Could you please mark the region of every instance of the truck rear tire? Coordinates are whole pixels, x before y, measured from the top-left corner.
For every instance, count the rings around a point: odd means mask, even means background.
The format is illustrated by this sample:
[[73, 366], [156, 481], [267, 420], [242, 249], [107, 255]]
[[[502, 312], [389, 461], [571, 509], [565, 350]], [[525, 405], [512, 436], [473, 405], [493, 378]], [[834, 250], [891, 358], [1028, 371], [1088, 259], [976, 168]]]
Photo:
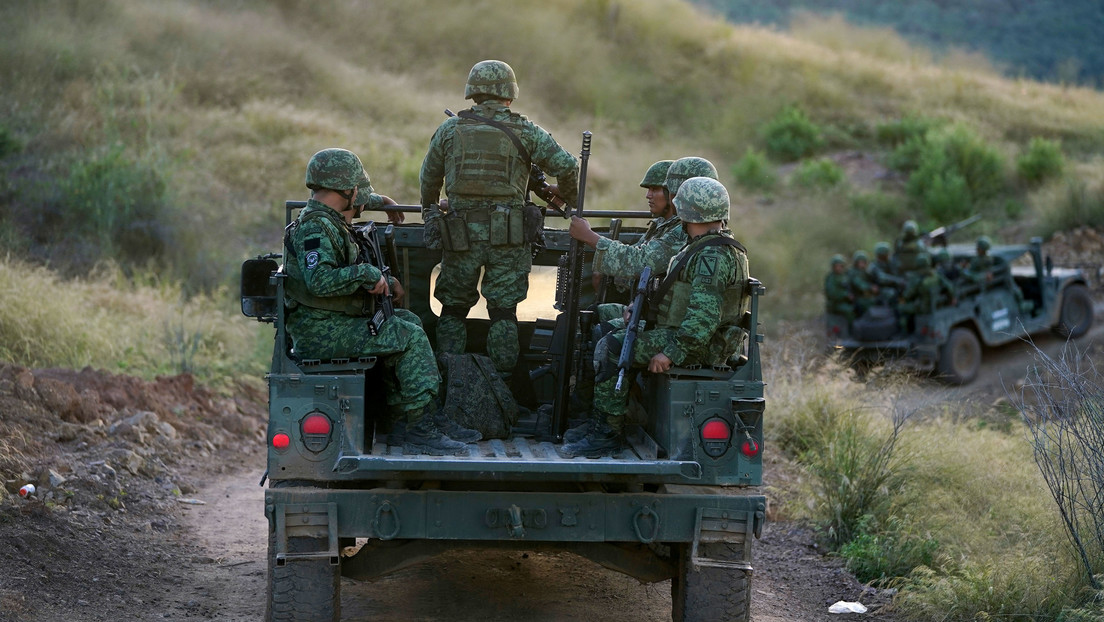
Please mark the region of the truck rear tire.
[[952, 330], [946, 343], [942, 346], [938, 368], [940, 376], [948, 382], [961, 385], [966, 384], [974, 380], [980, 368], [982, 353], [980, 343], [975, 333], [967, 327], [957, 327]]
[[[332, 565], [328, 559], [290, 560], [281, 566], [276, 566], [275, 533], [270, 527], [268, 547], [268, 569], [266, 622], [290, 621], [301, 622], [338, 622], [340, 618], [340, 565]], [[288, 547], [290, 553], [305, 551], [316, 551], [325, 548], [326, 543], [310, 538], [289, 538]]]
[[1086, 334], [1092, 326], [1094, 315], [1094, 305], [1088, 289], [1082, 285], [1076, 284], [1066, 287], [1062, 297], [1062, 304], [1058, 323], [1054, 328], [1054, 332], [1060, 336], [1074, 339], [1079, 338]]
[[[750, 618], [751, 580], [750, 571], [734, 568], [702, 566], [695, 570], [691, 562], [691, 544], [677, 546], [678, 554], [676, 575], [672, 580], [672, 622], [714, 622], [720, 620], [736, 622], [748, 622]], [[722, 543], [701, 543], [699, 547], [700, 556], [721, 561], [741, 561], [743, 545], [733, 545]]]

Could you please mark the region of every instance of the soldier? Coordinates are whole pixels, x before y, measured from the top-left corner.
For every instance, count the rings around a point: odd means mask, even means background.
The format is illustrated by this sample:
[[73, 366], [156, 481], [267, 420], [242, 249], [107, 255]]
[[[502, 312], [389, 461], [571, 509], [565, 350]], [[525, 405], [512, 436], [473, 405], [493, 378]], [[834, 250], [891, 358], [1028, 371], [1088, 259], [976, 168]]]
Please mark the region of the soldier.
[[855, 307], [856, 315], [860, 317], [871, 307], [876, 304], [879, 291], [879, 286], [868, 269], [869, 260], [865, 250], [858, 250], [853, 254], [852, 267], [847, 270], [847, 277], [850, 289], [855, 299]]
[[[491, 323], [487, 338], [487, 353], [502, 374], [514, 369], [519, 353], [516, 305], [526, 297], [532, 261], [531, 246], [523, 237], [524, 200], [532, 162], [559, 180], [554, 190], [569, 204], [576, 202], [578, 190], [578, 165], [576, 159], [554, 140], [546, 131], [509, 108], [519, 90], [513, 69], [503, 61], [485, 60], [472, 67], [466, 83], [465, 98], [475, 101], [471, 108], [443, 122], [432, 138], [420, 172], [421, 200], [427, 246], [432, 249], [443, 248], [441, 268], [434, 294], [443, 306], [437, 326], [438, 353], [463, 353], [466, 348], [465, 318], [479, 299], [479, 287], [486, 300]], [[448, 201], [448, 212], [444, 215], [437, 205], [443, 181]], [[485, 273], [479, 284], [481, 268]]]
[[386, 374], [387, 402], [395, 420], [393, 427], [405, 428], [404, 447], [407, 451], [443, 455], [467, 451], [464, 444], [443, 434], [435, 402], [440, 380], [429, 341], [421, 327], [398, 314], [386, 319], [373, 336], [368, 326], [374, 312], [374, 295], [389, 293], [391, 284], [378, 267], [358, 260], [359, 250], [350, 223], [361, 211], [355, 204], [359, 184], [368, 195], [372, 188], [358, 156], [347, 150], [331, 148], [319, 151], [308, 161], [305, 182], [312, 196], [285, 234], [287, 328], [297, 357], [316, 359], [353, 358], [377, 356], [391, 373]]
[[976, 242], [976, 256], [971, 259], [969, 265], [963, 275], [965, 281], [979, 288], [983, 291], [996, 284], [1000, 284], [1008, 288], [1013, 295], [1021, 311], [1029, 311], [1032, 305], [1025, 302], [1022, 291], [1015, 282], [1008, 263], [988, 253], [992, 245], [990, 239], [986, 236], [980, 236]]
[[831, 271], [826, 275], [824, 285], [827, 313], [844, 316], [849, 323], [855, 319], [855, 313], [854, 296], [851, 291], [850, 284], [846, 272], [846, 261], [842, 255], [836, 254], [831, 259]]
[[[748, 271], [746, 251], [725, 227], [730, 205], [728, 190], [718, 181], [703, 176], [686, 180], [674, 198], [678, 215], [687, 231], [688, 242], [669, 262], [666, 275], [650, 302], [655, 318], [654, 327], [639, 334], [632, 353], [632, 370], [646, 369], [652, 373], [665, 373], [674, 365], [724, 365], [737, 351], [743, 341], [744, 331], [737, 325], [748, 305], [747, 287]], [[617, 391], [617, 362], [627, 330], [619, 329], [603, 338], [595, 352], [596, 382], [590, 425], [582, 439], [562, 446], [561, 453], [566, 457], [599, 457], [613, 454], [622, 448], [624, 419], [628, 408], [628, 382]]]
[[957, 304], [956, 294], [954, 286], [949, 280], [932, 267], [930, 256], [926, 253], [919, 253], [916, 258], [916, 262], [919, 268], [916, 273], [916, 278], [911, 281], [903, 293], [900, 308], [901, 315], [899, 319], [903, 331], [910, 332], [908, 321], [918, 314], [925, 314], [933, 312], [936, 308], [947, 305], [953, 306]]
[[891, 248], [888, 242], [883, 241], [875, 244], [875, 260], [870, 266], [870, 272], [874, 280], [878, 285], [880, 290], [879, 301], [884, 304], [895, 304], [898, 294], [905, 286], [904, 280], [897, 276], [895, 267], [891, 259]]
[[936, 262], [938, 272], [948, 279], [952, 284], [957, 284], [958, 280], [962, 277], [962, 273], [958, 266], [953, 263], [952, 258], [949, 252], [946, 248], [941, 248], [936, 255]]

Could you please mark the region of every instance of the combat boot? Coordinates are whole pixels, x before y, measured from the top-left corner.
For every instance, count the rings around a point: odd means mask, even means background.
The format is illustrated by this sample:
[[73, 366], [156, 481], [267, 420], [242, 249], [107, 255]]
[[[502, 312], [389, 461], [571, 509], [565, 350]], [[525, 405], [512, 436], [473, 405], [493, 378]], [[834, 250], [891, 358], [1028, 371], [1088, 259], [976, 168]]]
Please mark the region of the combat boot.
[[387, 434], [387, 446], [402, 446], [404, 443], [406, 426], [406, 422], [401, 420], [397, 420], [392, 422], [389, 432]]
[[404, 453], [411, 454], [422, 454], [439, 456], [452, 455], [462, 455], [467, 453], [467, 444], [451, 439], [436, 426], [433, 415], [425, 414], [416, 422], [407, 424], [404, 437], [403, 448]]
[[563, 435], [563, 441], [565, 444], [576, 443], [584, 438], [590, 430], [593, 420], [587, 417], [583, 422], [568, 429], [567, 429]]
[[474, 443], [482, 440], [482, 434], [477, 430], [464, 427], [450, 418], [442, 411], [438, 411], [433, 415], [435, 424], [442, 432], [451, 439], [463, 443]]
[[607, 423], [600, 421], [591, 421], [589, 430], [581, 440], [571, 443], [564, 444], [560, 449], [560, 454], [566, 458], [572, 458], [580, 456], [588, 458], [608, 457], [620, 451], [623, 447], [623, 440], [621, 432], [610, 427]]

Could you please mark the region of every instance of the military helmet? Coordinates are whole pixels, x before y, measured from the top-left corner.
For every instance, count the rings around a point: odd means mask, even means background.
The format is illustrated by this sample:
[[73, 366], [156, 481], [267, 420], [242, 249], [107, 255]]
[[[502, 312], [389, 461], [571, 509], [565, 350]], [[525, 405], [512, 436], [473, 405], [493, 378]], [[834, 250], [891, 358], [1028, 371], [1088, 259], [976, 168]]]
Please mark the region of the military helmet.
[[477, 95], [486, 95], [505, 100], [512, 100], [517, 98], [519, 89], [513, 69], [506, 62], [495, 60], [484, 60], [474, 65], [471, 70], [467, 79], [465, 90], [465, 99], [470, 99]]
[[976, 242], [976, 246], [978, 250], [983, 250], [988, 251], [991, 247], [991, 239], [987, 236], [980, 236]]
[[932, 267], [931, 257], [927, 252], [923, 252], [916, 255], [916, 261], [919, 266], [924, 267]]
[[706, 223], [727, 220], [729, 216], [730, 198], [727, 190], [722, 183], [712, 178], [698, 176], [691, 178], [682, 183], [680, 191], [675, 195], [674, 202], [679, 218], [685, 223]]
[[671, 195], [676, 195], [681, 185], [687, 180], [694, 177], [705, 177], [717, 180], [719, 176], [717, 170], [712, 163], [701, 157], [692, 156], [681, 158], [673, 162], [667, 172], [664, 185]]
[[353, 203], [353, 207], [360, 207], [366, 205], [370, 200], [371, 195], [374, 193], [374, 189], [366, 172], [365, 172], [358, 184], [358, 191]]
[[846, 261], [843, 256], [844, 255], [838, 254], [834, 254], [831, 259], [830, 262], [833, 267], [837, 265], [845, 265]]
[[915, 238], [919, 236], [919, 228], [917, 223], [913, 220], [907, 220], [902, 227], [902, 236], [909, 239]]
[[363, 166], [358, 156], [350, 151], [338, 148], [328, 148], [317, 152], [311, 158], [307, 166], [305, 180], [305, 185], [312, 190], [327, 189], [346, 191], [358, 186], [362, 180], [368, 180]]
[[669, 170], [674, 162], [673, 160], [662, 160], [656, 162], [649, 167], [639, 185], [644, 188], [659, 187], [663, 187]]
[[891, 250], [890, 245], [886, 242], [879, 242], [875, 245], [874, 250], [875, 256], [886, 256], [890, 254]]
[[951, 260], [951, 256], [949, 252], [946, 248], [941, 248], [936, 254], [936, 258], [938, 262], [943, 263], [949, 262]]
[[853, 253], [852, 260], [853, 262], [862, 261], [869, 261], [869, 258], [867, 254], [864, 250], [857, 250]]

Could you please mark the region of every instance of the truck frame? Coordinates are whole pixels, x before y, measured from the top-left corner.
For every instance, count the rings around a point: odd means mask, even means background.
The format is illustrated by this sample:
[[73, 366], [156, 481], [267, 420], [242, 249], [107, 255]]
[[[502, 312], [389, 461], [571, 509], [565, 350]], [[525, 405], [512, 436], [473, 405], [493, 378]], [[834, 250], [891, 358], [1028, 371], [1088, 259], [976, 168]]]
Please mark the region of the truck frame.
[[[631, 392], [648, 415], [629, 428], [630, 447], [608, 459], [563, 458], [556, 452], [557, 431], [480, 441], [462, 456], [404, 455], [401, 447], [388, 447], [377, 433], [387, 416], [378, 360], [304, 360], [291, 351], [285, 327], [284, 276], [277, 252], [243, 262], [240, 298], [244, 315], [274, 325], [275, 339], [270, 373], [265, 514], [268, 520], [268, 620], [331, 621], [340, 619], [340, 576], [371, 581], [452, 549], [505, 549], [570, 552], [645, 582], [672, 581], [674, 621], [749, 620], [753, 542], [765, 524], [766, 498], [761, 494], [764, 390], [760, 361], [759, 300], [766, 288], [749, 278], [750, 310], [743, 322], [749, 336], [744, 350], [725, 367], [674, 368], [665, 374], [642, 373]], [[510, 385], [519, 402], [537, 411], [558, 395], [557, 357], [568, 356], [554, 318], [519, 322], [522, 355]], [[425, 249], [421, 223], [377, 227], [374, 234], [393, 242], [409, 308], [420, 316], [431, 335], [436, 317], [430, 306], [430, 285], [441, 252]], [[566, 231], [545, 227], [545, 247], [535, 255], [534, 266], [555, 266], [570, 244]], [[488, 321], [469, 318], [469, 350], [481, 352]], [[591, 217], [650, 218], [648, 212], [588, 212]], [[624, 228], [619, 239], [630, 244], [642, 234], [643, 228]], [[588, 260], [581, 293], [585, 302], [592, 299]], [[303, 202], [286, 203], [286, 223]]]

